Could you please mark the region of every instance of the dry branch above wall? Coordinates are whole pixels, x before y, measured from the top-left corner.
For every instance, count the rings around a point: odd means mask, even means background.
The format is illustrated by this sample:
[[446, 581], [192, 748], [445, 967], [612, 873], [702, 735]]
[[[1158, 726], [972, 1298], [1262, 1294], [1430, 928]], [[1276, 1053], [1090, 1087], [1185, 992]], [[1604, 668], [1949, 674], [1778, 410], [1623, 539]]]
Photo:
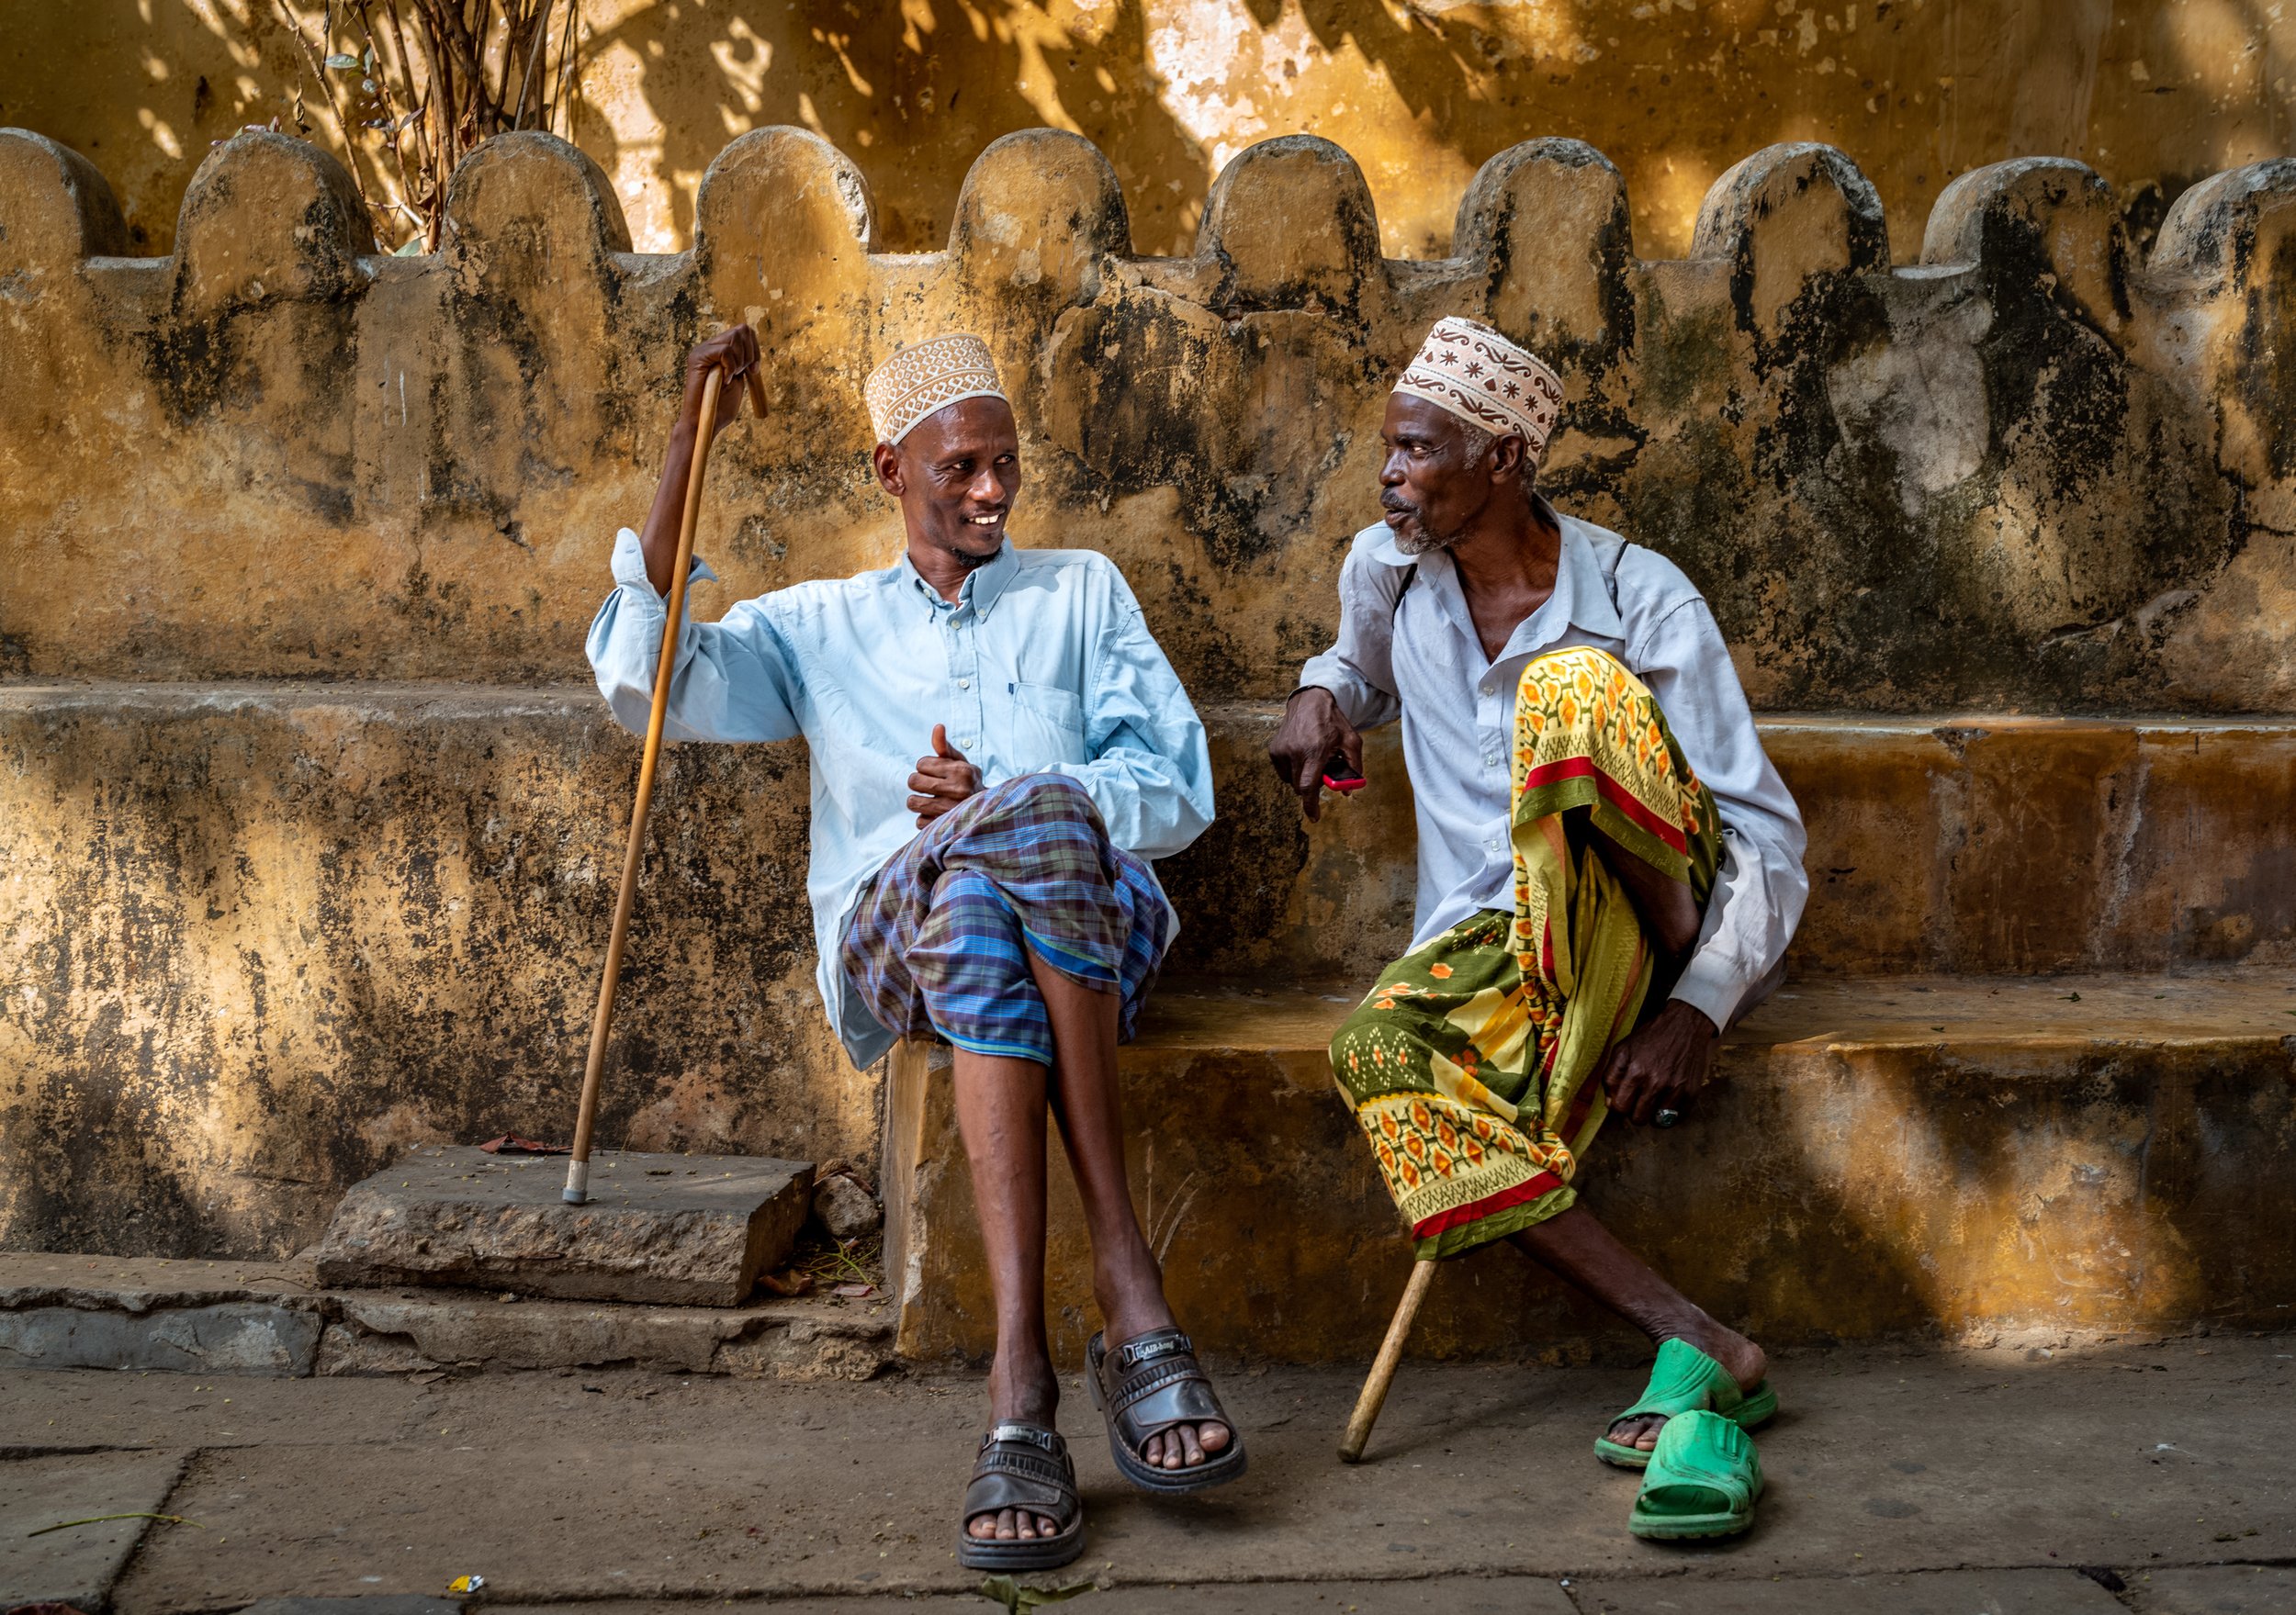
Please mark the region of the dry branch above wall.
[[1842, 153], [1810, 144], [1760, 151], [1716, 182], [1687, 261], [1638, 260], [1616, 169], [1582, 143], [1536, 140], [1493, 157], [1461, 200], [1453, 259], [1386, 260], [1362, 174], [1344, 151], [1298, 136], [1252, 147], [1220, 177], [1192, 256], [1135, 258], [1115, 176], [1088, 142], [1047, 129], [1007, 137], [974, 163], [944, 252], [873, 253], [868, 188], [850, 161], [806, 131], [774, 128], [736, 140], [704, 178], [690, 253], [636, 256], [605, 176], [572, 146], [532, 131], [485, 142], [455, 173], [438, 254], [384, 259], [342, 168], [311, 146], [257, 132], [218, 149], [186, 194], [174, 258], [123, 261], [111, 193], [88, 165], [35, 134], [0, 135], [1, 565], [19, 577], [62, 554], [101, 558], [119, 590], [0, 595], [0, 676], [197, 679], [299, 676], [575, 679], [613, 530], [642, 510], [670, 414], [681, 347], [715, 324], [748, 318], [764, 337], [775, 416], [727, 437], [702, 544], [727, 582], [699, 605], [889, 559], [895, 529], [866, 473], [859, 379], [893, 345], [945, 328], [977, 330], [999, 354], [1030, 437], [1022, 542], [1093, 545], [1122, 562], [1191, 687], [1206, 699], [1275, 695], [1330, 630], [1333, 578], [1351, 532], [1372, 519], [1379, 399], [1427, 322], [1446, 312], [1486, 317], [1558, 363], [1572, 401], [1547, 477], [1558, 501], [1671, 555], [1708, 593], [1758, 701], [1768, 706], [2296, 709], [2296, 658], [2284, 626], [2296, 596], [2296, 162], [2266, 163], [2194, 185], [2138, 263], [2104, 182], [2077, 163], [2027, 158], [1969, 174], [1939, 199], [1917, 264], [1895, 267], [1875, 193]]

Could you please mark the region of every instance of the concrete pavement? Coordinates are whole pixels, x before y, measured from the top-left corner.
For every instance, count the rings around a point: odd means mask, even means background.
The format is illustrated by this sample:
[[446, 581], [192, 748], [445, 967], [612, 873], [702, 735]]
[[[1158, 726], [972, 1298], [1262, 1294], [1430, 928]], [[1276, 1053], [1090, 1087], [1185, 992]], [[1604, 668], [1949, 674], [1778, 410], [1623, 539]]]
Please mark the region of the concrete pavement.
[[[1085, 1559], [1046, 1583], [1097, 1582], [1078, 1615], [1176, 1608], [1223, 1611], [1480, 1609], [1607, 1615], [1852, 1609], [1915, 1612], [2286, 1609], [2296, 1605], [2295, 1336], [2212, 1336], [2061, 1348], [1809, 1350], [1776, 1359], [1784, 1412], [1759, 1439], [1772, 1486], [1753, 1533], [1705, 1548], [1638, 1543], [1623, 1528], [1636, 1482], [1593, 1463], [1587, 1443], [1639, 1385], [1640, 1372], [1406, 1363], [1365, 1464], [1342, 1467], [1332, 1450], [1357, 1382], [1353, 1370], [1226, 1369], [1221, 1385], [1252, 1447], [1252, 1473], [1225, 1491], [1182, 1503], [1151, 1502], [1119, 1483], [1086, 1399], [1073, 1384], [1064, 1423], [1076, 1441], [1093, 1535]], [[143, 1490], [122, 1507], [186, 1520], [146, 1523], [130, 1553], [96, 1555], [87, 1609], [107, 1598], [119, 1615], [235, 1610], [264, 1598], [444, 1594], [456, 1576], [482, 1575], [484, 1600], [607, 1611], [697, 1600], [774, 1600], [773, 1610], [989, 1608], [951, 1554], [955, 1508], [985, 1410], [977, 1380], [908, 1376], [806, 1385], [620, 1371], [294, 1380], [60, 1370], [0, 1374], [0, 1486], [9, 1486], [0, 1591], [28, 1595], [33, 1558], [22, 1535], [58, 1469], [125, 1463]]]

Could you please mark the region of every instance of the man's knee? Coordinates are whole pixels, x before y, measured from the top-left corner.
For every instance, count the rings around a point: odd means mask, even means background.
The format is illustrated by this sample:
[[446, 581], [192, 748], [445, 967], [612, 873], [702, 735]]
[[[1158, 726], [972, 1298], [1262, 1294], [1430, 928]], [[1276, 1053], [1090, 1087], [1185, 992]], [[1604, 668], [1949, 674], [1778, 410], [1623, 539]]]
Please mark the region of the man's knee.
[[1547, 704], [1559, 696], [1570, 697], [1572, 710], [1586, 712], [1591, 719], [1593, 711], [1638, 695], [1655, 701], [1643, 682], [1617, 658], [1596, 647], [1574, 646], [1542, 654], [1526, 663], [1518, 681], [1518, 701]]
[[1087, 791], [1073, 777], [1055, 773], [1036, 773], [1015, 778], [996, 788], [1006, 802], [1027, 809], [1032, 818], [1040, 820], [1064, 820], [1098, 826], [1099, 814]]

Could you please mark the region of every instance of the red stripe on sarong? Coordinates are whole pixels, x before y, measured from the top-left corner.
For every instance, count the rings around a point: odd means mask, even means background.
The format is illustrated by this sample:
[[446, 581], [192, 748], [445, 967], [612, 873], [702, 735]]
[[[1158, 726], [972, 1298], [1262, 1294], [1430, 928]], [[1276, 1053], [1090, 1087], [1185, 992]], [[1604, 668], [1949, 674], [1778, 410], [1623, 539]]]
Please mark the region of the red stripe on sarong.
[[1598, 792], [1629, 818], [1679, 853], [1687, 854], [1687, 840], [1683, 830], [1652, 812], [1622, 785], [1600, 769], [1591, 758], [1574, 756], [1532, 768], [1525, 776], [1522, 791], [1532, 791], [1562, 779], [1592, 777], [1595, 781]]
[[1510, 1207], [1536, 1199], [1561, 1186], [1561, 1180], [1553, 1172], [1540, 1172], [1524, 1183], [1498, 1192], [1475, 1202], [1443, 1212], [1413, 1225], [1414, 1239], [1431, 1238], [1454, 1228], [1464, 1226]]

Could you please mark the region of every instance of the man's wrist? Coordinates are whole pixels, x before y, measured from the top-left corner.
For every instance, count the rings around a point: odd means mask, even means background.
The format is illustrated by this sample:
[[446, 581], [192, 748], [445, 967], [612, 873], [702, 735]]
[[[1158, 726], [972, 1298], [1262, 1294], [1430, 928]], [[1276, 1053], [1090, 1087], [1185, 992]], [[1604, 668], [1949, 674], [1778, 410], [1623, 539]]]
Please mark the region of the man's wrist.
[[1662, 1013], [1683, 1012], [1682, 1017], [1694, 1036], [1701, 1033], [1709, 1041], [1720, 1036], [1720, 1027], [1708, 1012], [1700, 1005], [1683, 997], [1671, 997]]

